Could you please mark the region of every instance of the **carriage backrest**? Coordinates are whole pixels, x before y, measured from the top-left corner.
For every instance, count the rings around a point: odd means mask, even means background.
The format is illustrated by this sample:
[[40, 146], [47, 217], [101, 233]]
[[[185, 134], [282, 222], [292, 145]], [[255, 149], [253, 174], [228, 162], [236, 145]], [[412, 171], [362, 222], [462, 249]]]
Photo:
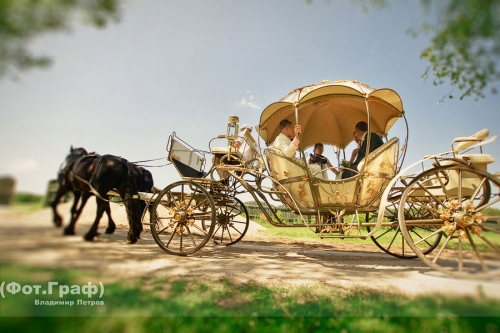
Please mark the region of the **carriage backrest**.
[[[468, 137], [459, 137], [454, 139], [452, 143], [452, 151], [454, 158], [462, 159], [470, 163], [476, 167], [483, 171], [487, 171], [487, 165], [494, 162], [495, 160], [492, 156], [488, 154], [484, 154], [482, 151], [482, 146], [496, 140], [497, 136], [487, 138], [489, 134], [489, 129], [484, 129]], [[471, 150], [478, 147], [480, 148], [480, 153], [476, 154], [467, 153]], [[469, 149], [466, 151], [464, 150]]]
[[181, 177], [186, 178], [198, 178], [203, 177], [204, 173], [203, 171], [203, 167], [205, 159], [203, 155], [185, 143], [175, 137], [171, 137], [169, 151], [168, 160], [174, 164], [179, 173]]
[[488, 129], [484, 129], [468, 137], [459, 137], [454, 139], [452, 143], [452, 150], [454, 154], [459, 152], [468, 148], [474, 144], [483, 140], [489, 135], [489, 131]]
[[378, 206], [381, 198], [381, 195], [390, 181], [395, 176], [398, 162], [399, 140], [396, 136], [373, 151], [364, 159], [358, 164], [358, 169], [362, 174], [362, 179], [358, 202], [359, 205], [364, 206], [368, 205], [373, 206]]
[[[382, 145], [368, 154], [368, 156], [362, 159], [359, 163], [357, 167], [358, 171], [371, 171], [372, 168], [379, 169], [382, 164], [387, 163], [391, 164], [391, 166], [396, 164], [398, 155], [397, 154], [398, 152], [397, 147], [398, 149], [399, 138], [393, 137]], [[367, 170], [363, 170], [366, 164]]]
[[282, 152], [274, 148], [266, 148], [264, 151], [269, 167], [269, 172], [272, 177], [277, 180], [289, 191], [291, 198], [286, 197], [282, 197], [283, 203], [287, 205], [293, 210], [297, 210], [293, 203], [294, 201], [302, 213], [314, 212], [315, 207], [326, 207], [331, 208], [335, 207], [352, 208], [347, 210], [352, 211], [356, 203], [355, 202], [359, 177], [352, 177], [348, 179], [334, 180], [323, 179], [319, 177], [312, 178], [313, 186], [311, 187], [303, 161], [292, 158], [285, 157]]
[[314, 207], [314, 201], [308, 179], [307, 171], [302, 161], [295, 158], [288, 158], [278, 149], [270, 147], [263, 150], [269, 166], [268, 170], [271, 177], [280, 182], [290, 193], [290, 197], [284, 197], [284, 203], [293, 211], [297, 210], [293, 203], [294, 200], [300, 210]]

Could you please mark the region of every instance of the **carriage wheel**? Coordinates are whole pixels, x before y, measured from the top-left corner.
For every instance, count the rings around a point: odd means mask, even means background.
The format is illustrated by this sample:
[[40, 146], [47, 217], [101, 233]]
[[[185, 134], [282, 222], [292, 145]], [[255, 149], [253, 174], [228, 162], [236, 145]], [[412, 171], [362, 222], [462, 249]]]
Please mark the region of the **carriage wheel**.
[[[395, 257], [403, 259], [414, 259], [418, 257], [408, 244], [403, 235], [400, 227], [398, 223], [398, 213], [401, 196], [401, 190], [392, 197], [391, 204], [385, 209], [385, 219], [393, 225], [387, 226], [382, 226], [377, 233], [370, 237], [377, 247], [383, 251]], [[434, 250], [438, 245], [442, 235], [438, 233], [433, 236], [418, 243], [421, 252], [427, 254]], [[413, 227], [409, 227], [408, 230], [414, 240], [419, 240], [434, 232], [437, 228], [428, 226], [417, 226]], [[407, 219], [418, 219], [425, 218], [427, 211], [410, 206], [404, 208], [404, 212]], [[373, 216], [371, 220], [376, 220], [377, 216]], [[366, 226], [369, 233], [371, 228]]]
[[[500, 200], [499, 192], [492, 193], [491, 186], [500, 187], [500, 180], [492, 175], [485, 172], [462, 165], [452, 165], [448, 166], [439, 166], [424, 172], [415, 178], [404, 191], [402, 196], [398, 214], [402, 234], [414, 252], [430, 267], [444, 273], [458, 277], [487, 278], [500, 275], [500, 230], [498, 222], [489, 222], [483, 215], [483, 210]], [[438, 234], [442, 234], [442, 238], [434, 251], [427, 253], [421, 249], [421, 244]], [[412, 229], [418, 227], [430, 228], [429, 234], [420, 238], [415, 238], [412, 234]], [[419, 214], [408, 214], [407, 211], [415, 211]]]
[[187, 181], [182, 181], [171, 184], [159, 193], [153, 205], [150, 218], [152, 235], [156, 242], [165, 252], [175, 255], [188, 255], [194, 253], [203, 247], [212, 235], [215, 226], [216, 208], [212, 198], [205, 188], [196, 183]]
[[[238, 198], [232, 198], [225, 202], [216, 204], [216, 222], [212, 238], [215, 243], [221, 245], [231, 245], [236, 243], [241, 240], [248, 230], [249, 222], [249, 217], [248, 212], [244, 204]], [[211, 225], [204, 225], [204, 228], [209, 228]]]

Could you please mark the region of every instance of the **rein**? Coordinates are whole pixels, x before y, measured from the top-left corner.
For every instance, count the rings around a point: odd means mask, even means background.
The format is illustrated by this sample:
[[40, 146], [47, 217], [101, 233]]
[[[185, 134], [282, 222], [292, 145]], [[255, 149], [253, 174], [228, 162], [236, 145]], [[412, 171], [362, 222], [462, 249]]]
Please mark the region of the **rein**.
[[143, 167], [162, 167], [167, 166], [172, 164], [171, 162], [167, 163], [168, 164], [158, 165], [151, 165], [139, 164], [137, 163], [149, 162], [161, 160], [168, 158], [166, 157], [161, 157], [161, 158], [146, 160], [130, 162], [138, 166]]

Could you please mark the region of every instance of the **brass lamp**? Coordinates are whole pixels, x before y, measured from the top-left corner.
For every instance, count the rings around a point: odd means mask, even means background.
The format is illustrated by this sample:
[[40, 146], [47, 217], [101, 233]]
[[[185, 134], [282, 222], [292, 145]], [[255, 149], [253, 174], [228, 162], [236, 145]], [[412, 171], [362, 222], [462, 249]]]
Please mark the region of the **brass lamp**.
[[231, 158], [231, 150], [233, 146], [234, 142], [238, 137], [238, 131], [239, 127], [238, 123], [239, 121], [239, 117], [235, 115], [231, 115], [228, 119], [227, 131], [226, 138], [227, 138], [229, 147], [228, 152], [228, 160], [232, 159]]
[[227, 133], [226, 137], [228, 140], [230, 147], [234, 142], [234, 140], [236, 140], [238, 136], [238, 131], [239, 127], [238, 123], [239, 121], [239, 117], [235, 115], [231, 115], [228, 119]]

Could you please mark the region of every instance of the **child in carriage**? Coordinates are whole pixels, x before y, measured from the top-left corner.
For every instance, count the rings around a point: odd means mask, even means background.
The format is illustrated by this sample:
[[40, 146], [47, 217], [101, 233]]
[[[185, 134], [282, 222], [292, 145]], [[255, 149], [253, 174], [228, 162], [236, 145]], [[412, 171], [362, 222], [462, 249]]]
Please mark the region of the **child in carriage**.
[[322, 171], [322, 178], [324, 179], [328, 179], [327, 169], [331, 169], [336, 175], [337, 171], [330, 162], [327, 157], [326, 157], [322, 155], [324, 151], [324, 145], [321, 143], [316, 143], [314, 146], [314, 154], [310, 154], [310, 156], [308, 162], [310, 164], [315, 164], [319, 165]]

